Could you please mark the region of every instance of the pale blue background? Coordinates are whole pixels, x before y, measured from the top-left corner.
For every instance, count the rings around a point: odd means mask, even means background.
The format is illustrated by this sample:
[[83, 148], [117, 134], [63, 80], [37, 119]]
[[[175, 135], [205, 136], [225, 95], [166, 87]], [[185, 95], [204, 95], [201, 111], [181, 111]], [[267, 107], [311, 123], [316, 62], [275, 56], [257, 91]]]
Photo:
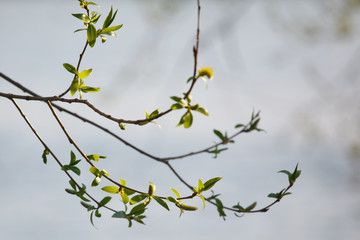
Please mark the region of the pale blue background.
[[[142, 127], [130, 126], [122, 133], [114, 123], [103, 119], [84, 107], [74, 104], [66, 106], [104, 124], [132, 143], [158, 156], [168, 156], [200, 149], [213, 143], [216, 139], [212, 132], [214, 128], [232, 133], [234, 125], [248, 120], [253, 109], [261, 111], [261, 127], [268, 131], [239, 136], [229, 150], [215, 159], [205, 154], [174, 162], [174, 166], [189, 183], [196, 184], [198, 178], [206, 179], [217, 176], [223, 177], [214, 190], [221, 195], [224, 204], [231, 206], [239, 201], [243, 206], [258, 200], [258, 206], [265, 206], [271, 202], [265, 195], [282, 189], [287, 183], [286, 176], [275, 172], [284, 169], [292, 170], [298, 161], [303, 174], [292, 190], [293, 194], [287, 197], [265, 214], [249, 214], [239, 219], [229, 212], [226, 222], [219, 218], [216, 209], [209, 205], [202, 211], [187, 213], [180, 218], [175, 207], [170, 213], [155, 205], [150, 208], [145, 226], [136, 224], [129, 229], [125, 221], [111, 218], [109, 212], [103, 211], [103, 218], [95, 220], [98, 230], [91, 226], [88, 214], [76, 198], [64, 192], [68, 181], [51, 157], [47, 166], [42, 163], [41, 156], [43, 149], [9, 100], [0, 98], [0, 190], [0, 231], [2, 239], [117, 239], [121, 238], [154, 239], [358, 239], [360, 235], [359, 146], [359, 78], [357, 64], [359, 60], [359, 15], [357, 6], [347, 9], [342, 1], [243, 1], [202, 1], [201, 34], [199, 66], [212, 66], [216, 75], [207, 88], [200, 81], [193, 93], [193, 101], [198, 102], [210, 111], [210, 119], [197, 114], [192, 129], [175, 128], [181, 113], [175, 112], [158, 121], [162, 128], [152, 124]], [[118, 117], [136, 119], [144, 117], [146, 111], [167, 109], [171, 103], [169, 96], [179, 95], [188, 88], [184, 82], [193, 72], [192, 46], [194, 42], [196, 15], [196, 1], [144, 1], [97, 1], [102, 7], [98, 10], [106, 15], [111, 5], [120, 10], [114, 24], [124, 24], [116, 39], [109, 39], [107, 44], [98, 44], [87, 51], [81, 69], [94, 68], [92, 76], [87, 80], [89, 85], [102, 87], [101, 93], [85, 95], [90, 101], [108, 113]], [[76, 0], [58, 1], [7, 1], [1, 0], [0, 71], [42, 95], [55, 95], [67, 88], [72, 77], [61, 67], [65, 61], [75, 65], [84, 43], [84, 33], [72, 34], [73, 30], [82, 27], [80, 22], [69, 14], [81, 11]], [[59, 115], [84, 152], [108, 155], [98, 166], [108, 170], [114, 179], [123, 178], [133, 187], [146, 190], [149, 180], [157, 184], [157, 194], [171, 195], [170, 187], [174, 187], [185, 195], [190, 193], [166, 167], [133, 151], [111, 137], [64, 114]], [[18, 101], [41, 135], [64, 162], [69, 161], [71, 147], [52, 118], [47, 107], [40, 103]], [[5, 81], [0, 80], [0, 91], [21, 93]], [[91, 175], [86, 172], [88, 166], [82, 163], [83, 177], [80, 181], [90, 185]], [[351, 23], [350, 32], [341, 31], [340, 21]], [[120, 201], [114, 198], [110, 204], [121, 209]], [[201, 207], [201, 201], [196, 200], [195, 204]]]

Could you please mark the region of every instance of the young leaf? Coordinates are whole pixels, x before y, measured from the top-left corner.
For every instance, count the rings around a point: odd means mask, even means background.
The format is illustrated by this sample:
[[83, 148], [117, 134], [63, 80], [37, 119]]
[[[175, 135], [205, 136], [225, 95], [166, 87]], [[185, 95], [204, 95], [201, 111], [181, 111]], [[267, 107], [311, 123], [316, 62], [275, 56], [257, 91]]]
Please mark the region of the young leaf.
[[93, 166], [91, 167], [90, 167], [89, 171], [95, 175], [95, 176], [99, 176], [100, 174], [100, 170], [97, 168]]
[[88, 86], [84, 86], [80, 88], [81, 91], [86, 93], [93, 92], [99, 92], [100, 90], [100, 88], [92, 87]]
[[87, 155], [88, 159], [91, 160], [98, 162], [100, 160], [98, 159], [103, 159], [108, 158], [106, 156], [102, 156], [95, 154], [90, 154], [92, 155]]
[[73, 16], [79, 19], [85, 23], [89, 23], [90, 22], [90, 18], [85, 14], [84, 14], [78, 13], [80, 14], [72, 14]]
[[156, 201], [157, 202], [163, 207], [169, 211], [170, 211], [170, 210], [166, 202], [162, 199], [158, 197], [154, 196], [153, 197]]
[[202, 114], [206, 116], [210, 116], [209, 115], [208, 111], [204, 108], [200, 107], [197, 109], [195, 110]]
[[83, 207], [84, 207], [89, 211], [93, 210], [94, 209], [96, 208], [92, 205], [84, 202], [80, 202]]
[[90, 23], [88, 26], [87, 31], [87, 36], [88, 42], [90, 46], [90, 47], [94, 47], [96, 40], [97, 34], [96, 29], [94, 25]]
[[79, 176], [80, 176], [81, 172], [79, 168], [74, 166], [69, 166], [69, 170], [73, 171], [73, 172]]
[[237, 208], [239, 211], [244, 212], [245, 210], [239, 203], [238, 204], [233, 206], [233, 208]]
[[170, 196], [171, 197], [167, 197], [166, 199], [171, 202], [173, 203], [177, 203], [178, 202], [174, 197]]
[[92, 69], [88, 69], [86, 70], [85, 70], [79, 73], [78, 75], [80, 79], [84, 79], [90, 75], [92, 71]]
[[176, 102], [180, 102], [182, 99], [182, 98], [175, 96], [171, 96], [170, 98]]
[[182, 210], [191, 211], [196, 211], [198, 208], [197, 207], [184, 204], [180, 203], [178, 203], [174, 204]]
[[64, 63], [63, 66], [65, 69], [71, 73], [75, 74], [79, 74], [78, 73], [75, 67], [72, 65], [68, 63]]
[[70, 92], [72, 96], [79, 90], [79, 78], [76, 76], [73, 81], [70, 87]]
[[119, 187], [113, 186], [106, 186], [102, 188], [100, 188], [104, 191], [110, 193], [115, 194], [119, 193]]
[[178, 103], [176, 103], [172, 105], [171, 108], [173, 110], [181, 109], [185, 107], [184, 106]]
[[250, 211], [254, 209], [256, 207], [257, 203], [258, 202], [254, 202], [254, 203], [245, 208], [245, 211]]
[[205, 207], [205, 198], [203, 196], [199, 195], [200, 199], [201, 198], [203, 202], [203, 210]]
[[111, 216], [114, 218], [126, 218], [127, 217], [125, 212], [123, 211], [119, 211], [115, 213]]
[[75, 195], [77, 192], [75, 190], [69, 189], [66, 188], [65, 191], [70, 194]]
[[145, 212], [145, 204], [143, 203], [141, 203], [137, 205], [133, 208], [131, 210], [129, 214], [132, 215], [139, 215]]
[[200, 178], [198, 181], [198, 188], [199, 192], [202, 192], [204, 189], [204, 185], [202, 181], [201, 180]]
[[135, 204], [145, 199], [148, 195], [146, 194], [138, 194], [140, 195], [135, 195], [135, 196], [131, 198], [130, 202], [130, 206], [131, 205]]
[[213, 131], [215, 134], [216, 135], [223, 141], [225, 140], [225, 136], [218, 130], [214, 129]]
[[215, 200], [217, 208], [219, 215], [219, 216], [223, 218], [224, 221], [226, 216], [226, 215], [223, 209], [224, 208], [222, 203], [220, 199], [216, 198], [215, 199]]
[[121, 197], [124, 204], [127, 204], [129, 202], [129, 198], [127, 194], [124, 192], [122, 193], [120, 192]]
[[100, 33], [100, 34], [104, 34], [108, 33], [113, 32], [119, 29], [124, 25], [122, 24], [120, 25], [114, 26], [102, 29]]
[[180, 198], [180, 195], [177, 190], [176, 190], [172, 188], [171, 189], [175, 194], [177, 197], [178, 198]]
[[47, 162], [47, 155], [49, 155], [49, 151], [50, 150], [46, 149], [43, 151], [42, 158], [45, 165]]
[[105, 197], [101, 200], [99, 205], [102, 206], [106, 205], [111, 199], [111, 198], [112, 197], [108, 196], [106, 197]]
[[103, 28], [106, 28], [111, 25], [113, 10], [112, 5], [110, 11], [105, 20], [103, 24]]
[[101, 180], [101, 178], [100, 177], [96, 177], [93, 181], [91, 185], [93, 187], [98, 186], [100, 184]]
[[213, 178], [205, 182], [203, 191], [206, 191], [212, 188], [218, 181], [222, 179], [222, 177], [215, 177], [217, 178]]

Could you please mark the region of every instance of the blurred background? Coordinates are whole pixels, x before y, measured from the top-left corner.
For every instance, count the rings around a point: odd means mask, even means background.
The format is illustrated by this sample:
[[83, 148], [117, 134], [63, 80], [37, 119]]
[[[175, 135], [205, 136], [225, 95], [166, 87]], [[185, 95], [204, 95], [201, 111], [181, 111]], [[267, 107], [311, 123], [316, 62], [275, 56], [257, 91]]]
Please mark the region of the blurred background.
[[[126, 131], [121, 131], [116, 124], [100, 117], [83, 106], [60, 104], [103, 125], [138, 147], [160, 157], [172, 156], [205, 148], [217, 140], [212, 129], [227, 131], [229, 135], [235, 132], [234, 125], [248, 122], [253, 111], [261, 111], [260, 127], [266, 131], [240, 135], [229, 148], [215, 159], [206, 154], [174, 161], [173, 166], [186, 181], [195, 186], [199, 178], [223, 177], [214, 190], [226, 206], [238, 204], [246, 206], [257, 200], [259, 208], [273, 201], [265, 196], [287, 186], [287, 177], [276, 172], [284, 169], [293, 170], [298, 162], [302, 173], [289, 195], [266, 213], [248, 214], [240, 218], [228, 211], [225, 222], [211, 204], [203, 210], [185, 213], [180, 219], [177, 208], [168, 212], [154, 203], [147, 212], [146, 226], [136, 224], [129, 229], [125, 220], [111, 218], [111, 212], [102, 211], [104, 217], [95, 220], [96, 229], [90, 224], [88, 212], [79, 203], [79, 199], [63, 191], [68, 187], [68, 180], [51, 157], [45, 166], [41, 158], [43, 148], [9, 100], [0, 97], [1, 116], [0, 121], [0, 209], [1, 213], [0, 230], [4, 239], [29, 239], [100, 238], [113, 239], [122, 237], [144, 239], [296, 239], [360, 239], [360, 191], [359, 187], [360, 153], [359, 69], [360, 55], [360, 0], [298, 1], [202, 0], [199, 67], [211, 66], [216, 76], [207, 84], [199, 82], [193, 92], [193, 102], [207, 108], [210, 114], [208, 118], [196, 113], [191, 129], [176, 126], [183, 112], [176, 111], [157, 121], [161, 128], [152, 123], [142, 127], [127, 125]], [[117, 38], [109, 38], [105, 45], [99, 42], [85, 54], [81, 69], [93, 68], [93, 74], [86, 79], [89, 86], [101, 87], [100, 93], [84, 95], [88, 100], [106, 112], [119, 118], [134, 119], [145, 118], [145, 111], [166, 110], [172, 103], [170, 96], [179, 95], [187, 90], [186, 80], [192, 75], [193, 67], [192, 47], [195, 40], [197, 9], [195, 1], [156, 0], [108, 1], [99, 0], [100, 8], [92, 8], [104, 15], [98, 20], [101, 25], [111, 6], [119, 10], [114, 25], [125, 24], [117, 33]], [[41, 95], [50, 96], [62, 93], [69, 85], [72, 77], [61, 65], [66, 62], [75, 65], [86, 39], [85, 32], [72, 33], [83, 24], [69, 13], [82, 13], [77, 0], [55, 1], [1, 0], [0, 71]], [[186, 195], [190, 194], [188, 189], [163, 165], [135, 152], [112, 137], [61, 112], [60, 117], [71, 134], [85, 152], [108, 156], [98, 166], [107, 170], [114, 179], [124, 178], [129, 186], [147, 190], [148, 180], [156, 184], [158, 195], [171, 195], [170, 186]], [[44, 103], [19, 101], [20, 105], [39, 133], [64, 163], [69, 162], [70, 150], [74, 152]], [[82, 176], [79, 181], [88, 185], [89, 191], [100, 198], [104, 196], [99, 189], [91, 189], [92, 176], [87, 171], [88, 165], [82, 162]], [[4, 80], [0, 80], [0, 92], [23, 93]], [[109, 205], [122, 210], [120, 200], [115, 196]], [[196, 200], [190, 203], [201, 207], [201, 201]], [[101, 187], [109, 184], [102, 182]]]

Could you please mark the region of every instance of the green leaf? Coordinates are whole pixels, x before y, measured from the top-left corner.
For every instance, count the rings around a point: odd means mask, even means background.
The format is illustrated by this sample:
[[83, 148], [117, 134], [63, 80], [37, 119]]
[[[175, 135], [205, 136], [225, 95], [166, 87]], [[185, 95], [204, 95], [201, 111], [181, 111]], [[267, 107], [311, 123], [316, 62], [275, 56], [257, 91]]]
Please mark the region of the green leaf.
[[112, 198], [109, 196], [104, 197], [100, 202], [99, 205], [102, 206], [106, 205]]
[[159, 109], [154, 110], [150, 115], [149, 118], [151, 118], [157, 116], [159, 113]]
[[194, 79], [195, 79], [193, 76], [187, 79], [187, 83], [193, 80]]
[[85, 23], [89, 23], [90, 22], [90, 18], [85, 14], [80, 13], [78, 14], [72, 14], [73, 16], [79, 19]]
[[238, 202], [238, 204], [233, 206], [233, 208], [237, 208], [239, 211], [244, 212], [245, 211], [245, 207], [244, 209]]
[[205, 198], [203, 196], [199, 195], [200, 199], [201, 198], [203, 202], [203, 209], [204, 209], [206, 204], [205, 203]]
[[214, 129], [213, 131], [215, 134], [216, 135], [223, 141], [225, 140], [225, 136], [218, 130]]
[[222, 203], [220, 199], [216, 198], [215, 199], [215, 200], [217, 208], [219, 215], [219, 216], [223, 218], [224, 221], [226, 216], [226, 215], [223, 209], [224, 208]]
[[175, 196], [176, 194], [177, 198], [180, 198], [180, 193], [179, 195], [178, 191], [173, 188], [170, 189], [175, 193]]
[[70, 165], [75, 165], [73, 164], [76, 160], [76, 157], [74, 153], [73, 152], [72, 150], [71, 153]]
[[93, 181], [91, 185], [93, 187], [98, 186], [100, 184], [101, 180], [101, 178], [100, 177], [96, 177]]
[[70, 194], [75, 195], [77, 192], [75, 190], [69, 189], [66, 188], [65, 191]]
[[79, 168], [74, 166], [69, 166], [69, 170], [73, 171], [73, 172], [79, 176], [80, 176], [81, 172]]
[[99, 92], [100, 90], [100, 88], [92, 87], [88, 86], [84, 86], [80, 88], [81, 90], [82, 91], [86, 93], [93, 92]]
[[72, 82], [71, 86], [70, 87], [70, 92], [72, 96], [79, 90], [79, 78], [76, 76]]
[[100, 172], [100, 176], [107, 175], [105, 176], [109, 176], [109, 173], [104, 169], [103, 168]]
[[267, 196], [270, 198], [274, 198], [278, 199], [282, 196], [278, 193], [271, 193]]
[[121, 197], [124, 204], [127, 204], [129, 202], [129, 198], [127, 194], [124, 192], [122, 193], [120, 192]]
[[137, 205], [133, 208], [131, 210], [129, 214], [132, 215], [139, 215], [145, 212], [145, 204], [143, 203], [141, 203]]
[[76, 185], [74, 181], [73, 180], [69, 180], [69, 183], [74, 190], [76, 190]]
[[174, 197], [170, 196], [171, 197], [167, 197], [166, 199], [171, 202], [173, 203], [177, 203], [178, 202]]
[[103, 24], [103, 27], [101, 28], [106, 28], [110, 26], [111, 24], [113, 12], [113, 10], [112, 5], [110, 11], [105, 20]]
[[99, 176], [100, 174], [100, 170], [97, 168], [93, 166], [91, 167], [90, 167], [89, 171], [95, 175], [95, 176]]
[[191, 127], [193, 121], [193, 117], [191, 111], [189, 110], [181, 117], [180, 121], [177, 126], [185, 125], [184, 126], [184, 128], [188, 128]]
[[119, 187], [113, 186], [106, 186], [102, 188], [100, 188], [104, 191], [110, 193], [115, 194], [119, 193]]
[[82, 206], [86, 208], [89, 212], [90, 211], [94, 209], [97, 209], [92, 205], [84, 202], [80, 202]]
[[88, 159], [91, 160], [98, 162], [100, 160], [98, 159], [103, 159], [108, 158], [106, 156], [102, 156], [95, 154], [90, 154], [92, 155], [87, 155]]
[[204, 188], [204, 185], [202, 181], [201, 180], [200, 178], [198, 181], [198, 188], [199, 192], [202, 192]]
[[186, 205], [187, 204], [176, 203], [178, 204], [174, 204], [182, 210], [191, 211], [196, 211], [198, 208], [194, 206]]
[[88, 69], [86, 70], [85, 70], [79, 73], [78, 75], [80, 79], [84, 79], [89, 76], [92, 72], [92, 69]]
[[47, 162], [47, 155], [49, 155], [49, 151], [50, 150], [46, 149], [43, 151], [42, 158], [45, 165]]
[[257, 203], [258, 202], [255, 202], [253, 203], [247, 207], [246, 206], [245, 211], [250, 211], [254, 209], [256, 207]]
[[173, 110], [181, 109], [185, 107], [184, 106], [178, 103], [176, 103], [172, 105], [171, 108]]
[[68, 63], [64, 63], [63, 66], [67, 71], [74, 74], [78, 74], [78, 73], [75, 67], [72, 65]]
[[135, 196], [131, 198], [130, 202], [130, 206], [131, 205], [135, 204], [145, 199], [148, 195], [146, 194], [138, 194], [140, 195], [135, 195]]
[[162, 199], [158, 197], [154, 196], [153, 197], [156, 201], [157, 202], [163, 207], [169, 211], [170, 211], [170, 210], [166, 202]]
[[195, 110], [202, 114], [206, 116], [210, 116], [209, 115], [208, 111], [204, 108], [200, 107], [197, 109]]
[[119, 29], [124, 25], [122, 24], [120, 25], [109, 27], [102, 29], [100, 33], [103, 34], [104, 34], [115, 31]]
[[96, 24], [99, 19], [101, 15], [97, 12], [96, 11], [92, 11], [90, 15], [91, 15], [91, 22], [95, 24]]
[[244, 127], [246, 125], [242, 124], [238, 124], [234, 127], [237, 128]]
[[99, 213], [99, 209], [96, 209], [95, 214], [96, 217], [100, 218], [101, 216], [100, 211]]
[[214, 178], [213, 178], [205, 182], [203, 191], [206, 191], [212, 188], [216, 183], [222, 179], [222, 177], [216, 177]]
[[87, 39], [90, 46], [90, 47], [94, 47], [96, 40], [97, 34], [96, 29], [94, 25], [90, 23], [88, 26], [87, 31]]
[[171, 96], [170, 98], [176, 102], [179, 102], [184, 99], [181, 98], [176, 96]]
[[73, 32], [75, 33], [81, 31], [87, 30], [87, 28], [81, 28], [83, 29], [78, 29]]
[[117, 9], [113, 15], [113, 10], [111, 6], [111, 9], [109, 13], [104, 22], [103, 27], [104, 28], [105, 28], [109, 27], [115, 18], [116, 15], [118, 10]]
[[114, 218], [127, 218], [127, 216], [125, 212], [123, 211], [119, 211], [115, 213], [111, 216]]
[[94, 5], [98, 7], [101, 7], [99, 5], [93, 2], [87, 2], [88, 5]]

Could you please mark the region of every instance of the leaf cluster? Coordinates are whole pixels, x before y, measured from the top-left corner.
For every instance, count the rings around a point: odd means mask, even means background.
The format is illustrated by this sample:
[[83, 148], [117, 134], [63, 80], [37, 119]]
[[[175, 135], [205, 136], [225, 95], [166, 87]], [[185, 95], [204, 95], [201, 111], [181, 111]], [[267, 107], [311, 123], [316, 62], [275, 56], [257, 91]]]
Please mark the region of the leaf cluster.
[[209, 115], [208, 111], [204, 108], [199, 106], [199, 104], [191, 105], [192, 98], [190, 94], [186, 95], [187, 94], [183, 94], [187, 97], [180, 98], [182, 97], [174, 96], [169, 97], [176, 102], [176, 103], [171, 106], [171, 109], [174, 110], [182, 109], [184, 108], [188, 110], [182, 115], [182, 116], [177, 126], [183, 125], [185, 129], [186, 128], [190, 128], [193, 122], [193, 116], [192, 111], [196, 111], [206, 116], [210, 116]]
[[70, 157], [70, 163], [66, 165], [63, 165], [61, 169], [64, 171], [68, 171], [70, 170], [76, 174], [80, 176], [81, 171], [80, 170], [76, 165], [82, 160], [78, 159], [80, 160], [76, 160], [76, 157], [72, 150], [71, 152]]

